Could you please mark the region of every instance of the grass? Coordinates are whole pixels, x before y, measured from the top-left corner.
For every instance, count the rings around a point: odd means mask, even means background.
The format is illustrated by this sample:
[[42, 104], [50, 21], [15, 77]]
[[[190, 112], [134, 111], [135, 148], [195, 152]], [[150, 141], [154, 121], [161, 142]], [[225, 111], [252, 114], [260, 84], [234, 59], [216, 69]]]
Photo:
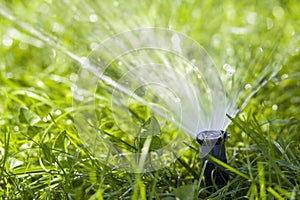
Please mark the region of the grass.
[[[250, 1], [236, 2], [228, 1], [147, 1], [143, 2], [103, 1], [37, 1], [28, 3], [16, 0], [0, 2], [0, 11], [5, 10], [15, 16], [17, 20], [11, 20], [1, 12], [0, 19], [1, 50], [0, 71], [0, 193], [1, 199], [194, 199], [298, 199], [300, 195], [300, 126], [299, 55], [300, 40], [298, 3], [294, 1], [261, 1], [254, 3]], [[212, 193], [207, 192], [202, 178], [205, 166], [199, 157], [199, 147], [194, 140], [192, 146], [172, 164], [166, 167], [152, 172], [134, 173], [125, 172], [106, 165], [94, 157], [78, 135], [73, 116], [81, 109], [89, 109], [85, 107], [73, 109], [72, 90], [80, 65], [62, 52], [62, 47], [79, 56], [87, 56], [93, 45], [114, 34], [139, 27], [154, 27], [170, 28], [188, 35], [200, 43], [213, 58], [220, 71], [225, 63], [238, 68], [236, 75], [230, 78], [222, 77], [228, 89], [228, 94], [240, 106], [251, 90], [235, 93], [245, 87], [240, 82], [251, 84], [253, 88], [258, 87], [270, 75], [270, 71], [258, 82], [265, 69], [273, 69], [278, 64], [281, 68], [278, 73], [253, 96], [244, 110], [234, 117], [228, 116], [232, 122], [227, 131], [232, 134], [227, 143], [228, 165], [213, 158], [210, 160], [230, 173], [230, 180], [227, 186]], [[100, 107], [96, 107], [100, 126], [96, 128], [105, 133], [113, 143], [131, 151], [141, 152], [145, 143], [141, 138], [131, 139], [120, 137], [122, 133], [115, 124], [109, 105], [109, 89], [97, 92]], [[153, 121], [149, 126], [149, 113], [138, 106], [131, 108], [132, 113], [140, 122], [141, 127], [151, 131], [156, 131], [157, 127]], [[29, 28], [24, 27], [23, 21], [54, 42], [46, 42]], [[177, 130], [171, 125], [159, 127], [167, 135], [175, 135]], [[164, 137], [157, 137], [150, 147], [155, 151], [164, 141]]]

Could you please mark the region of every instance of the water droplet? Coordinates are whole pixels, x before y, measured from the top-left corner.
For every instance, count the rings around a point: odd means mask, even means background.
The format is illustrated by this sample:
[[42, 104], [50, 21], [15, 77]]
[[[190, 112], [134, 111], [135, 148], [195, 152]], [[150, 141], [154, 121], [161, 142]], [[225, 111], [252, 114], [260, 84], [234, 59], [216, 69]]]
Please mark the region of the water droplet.
[[90, 65], [89, 60], [87, 57], [81, 57], [80, 59], [80, 63], [83, 65], [85, 65], [89, 66]]
[[92, 22], [93, 23], [98, 21], [98, 16], [95, 14], [91, 14], [89, 17], [90, 22]]
[[198, 67], [194, 66], [196, 67], [193, 67], [193, 69], [196, 73], [197, 72], [199, 71]]
[[52, 116], [48, 115], [47, 114], [46, 121], [50, 121], [51, 119], [51, 117]]
[[62, 81], [61, 78], [62, 77], [56, 76], [52, 76], [53, 80], [58, 83], [60, 83]]
[[224, 64], [223, 67], [226, 71], [231, 71], [233, 69], [232, 66], [231, 66], [228, 64]]
[[273, 27], [273, 20], [271, 18], [267, 18], [266, 21], [268, 31], [269, 30]]
[[278, 110], [278, 105], [276, 104], [275, 103], [272, 107], [272, 108], [274, 111]]
[[26, 149], [30, 148], [30, 143], [23, 143], [20, 147], [20, 149]]
[[44, 84], [41, 80], [37, 80], [37, 85], [40, 87], [44, 87], [45, 85]]
[[201, 74], [198, 74], [197, 77], [199, 79], [203, 78], [202, 77]]
[[246, 90], [248, 90], [252, 88], [252, 85], [250, 84], [246, 84], [245, 87]]
[[6, 78], [10, 79], [14, 77], [12, 73], [10, 72], [9, 72], [6, 74]]
[[13, 40], [9, 37], [4, 37], [3, 41], [2, 42], [4, 46], [8, 47], [12, 46], [13, 42]]
[[207, 88], [206, 90], [207, 94], [211, 94], [212, 92], [210, 88]]
[[58, 110], [55, 111], [56, 116], [57, 115], [61, 115], [62, 113], [62, 111], [58, 109]]
[[14, 129], [14, 131], [19, 131], [19, 127], [17, 126], [15, 126]]
[[71, 86], [71, 90], [73, 91], [76, 91], [78, 87], [74, 84]]
[[293, 26], [294, 25], [289, 24], [288, 23], [284, 29], [284, 31], [287, 35], [294, 36], [295, 34], [295, 30]]
[[7, 31], [7, 36], [13, 38], [15, 38], [16, 39], [21, 37], [21, 33], [16, 29], [12, 28]]
[[249, 24], [255, 24], [256, 22], [257, 17], [257, 13], [255, 12], [251, 12], [247, 15], [246, 19]]
[[288, 78], [288, 74], [283, 74], [281, 77], [282, 81], [283, 80]]
[[70, 119], [69, 118], [66, 122], [67, 125], [69, 125], [73, 123], [74, 122]]
[[180, 103], [181, 102], [180, 98], [176, 98], [173, 100], [177, 103]]
[[235, 71], [234, 67], [233, 67], [228, 64], [224, 64], [223, 67], [223, 69], [227, 72], [227, 76], [232, 76]]
[[71, 73], [69, 79], [74, 82], [76, 82], [78, 79], [78, 75], [74, 73]]
[[263, 52], [263, 48], [261, 47], [258, 48], [259, 52], [263, 53], [261, 52]]
[[103, 80], [107, 83], [106, 84], [110, 85], [114, 82], [113, 81], [110, 77], [105, 77], [105, 80]]
[[235, 34], [239, 34], [244, 35], [242, 34], [247, 34], [249, 30], [246, 28], [237, 27], [233, 27], [231, 30], [232, 33]]
[[272, 14], [277, 18], [282, 18], [284, 14], [284, 10], [279, 6], [275, 6], [272, 11]]
[[120, 60], [118, 63], [119, 66], [122, 66], [123, 64]]
[[56, 57], [57, 53], [56, 55], [56, 51], [57, 50], [53, 49], [52, 50], [53, 57]]
[[77, 9], [77, 7], [73, 5], [71, 8], [72, 11], [76, 11]]
[[119, 5], [119, 2], [118, 1], [114, 1], [113, 5], [116, 7], [120, 6]]
[[60, 24], [56, 22], [53, 22], [52, 29], [53, 32], [59, 33], [63, 33], [64, 31], [64, 27]]

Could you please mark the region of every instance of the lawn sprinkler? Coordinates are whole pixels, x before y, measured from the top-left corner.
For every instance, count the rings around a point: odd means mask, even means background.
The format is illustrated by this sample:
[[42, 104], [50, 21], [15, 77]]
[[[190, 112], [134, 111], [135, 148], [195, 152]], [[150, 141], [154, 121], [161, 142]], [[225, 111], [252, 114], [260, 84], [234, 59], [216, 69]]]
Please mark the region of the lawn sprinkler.
[[225, 187], [229, 179], [229, 175], [224, 171], [223, 170], [218, 168], [215, 164], [210, 161], [209, 160], [209, 156], [212, 156], [220, 160], [225, 163], [227, 163], [225, 144], [225, 141], [229, 138], [229, 134], [224, 131], [220, 130], [209, 130], [207, 131], [201, 131], [197, 136], [197, 140], [198, 142], [201, 146], [201, 155], [205, 155], [202, 160], [207, 163], [204, 173], [204, 179], [205, 185], [209, 188], [208, 190], [212, 192], [214, 189], [213, 185], [218, 187], [216, 188], [220, 188]]

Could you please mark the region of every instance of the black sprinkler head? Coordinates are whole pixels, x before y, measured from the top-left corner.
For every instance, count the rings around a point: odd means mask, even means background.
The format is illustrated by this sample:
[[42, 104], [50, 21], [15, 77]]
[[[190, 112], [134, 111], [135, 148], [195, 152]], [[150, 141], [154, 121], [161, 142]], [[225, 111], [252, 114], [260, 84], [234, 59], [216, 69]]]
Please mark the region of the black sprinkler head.
[[[227, 132], [220, 130], [207, 130], [209, 131], [204, 131], [200, 132], [197, 136], [197, 140], [198, 142], [201, 146], [201, 152], [215, 157], [223, 162], [227, 163], [225, 144], [225, 141], [229, 138], [229, 134]], [[204, 162], [208, 161], [207, 162], [207, 163], [204, 173], [205, 184], [208, 188], [209, 191], [214, 191], [213, 186], [212, 188], [214, 182], [218, 188], [225, 187], [229, 179], [229, 175], [224, 171], [218, 168], [206, 158], [206, 155], [203, 159]]]
[[214, 144], [216, 145], [221, 144], [224, 140], [225, 138], [225, 142], [228, 139], [229, 135], [227, 132], [220, 130], [211, 130], [207, 131], [204, 131], [200, 132], [197, 136], [197, 140], [201, 145], [209, 142], [210, 144]]

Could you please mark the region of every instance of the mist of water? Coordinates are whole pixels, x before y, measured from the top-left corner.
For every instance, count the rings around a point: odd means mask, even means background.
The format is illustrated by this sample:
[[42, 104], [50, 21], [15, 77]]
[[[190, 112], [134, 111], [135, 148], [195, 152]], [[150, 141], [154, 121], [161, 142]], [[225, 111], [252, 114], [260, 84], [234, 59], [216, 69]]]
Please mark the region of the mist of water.
[[[225, 115], [235, 116], [244, 109], [254, 95], [271, 80], [278, 72], [280, 65], [268, 65], [261, 71], [254, 69], [253, 74], [258, 74], [255, 79], [249, 82], [249, 76], [244, 74], [250, 66], [237, 67], [226, 64], [222, 68], [215, 65], [212, 58], [208, 54], [197, 42], [180, 33], [166, 29], [156, 28], [150, 28], [138, 29], [113, 35], [113, 31], [108, 33], [113, 36], [98, 44], [94, 44], [92, 52], [87, 52], [85, 57], [80, 56], [62, 45], [62, 42], [48, 31], [32, 25], [12, 15], [5, 7], [0, 7], [0, 15], [16, 24], [19, 30], [27, 33], [45, 46], [50, 46], [54, 49], [62, 52], [81, 65], [81, 70], [77, 72], [78, 78], [73, 88], [74, 121], [78, 132], [83, 142], [95, 156], [110, 166], [134, 172], [159, 169], [173, 162], [175, 158], [185, 151], [199, 132], [205, 130], [226, 130], [231, 121]], [[122, 131], [121, 137], [131, 137], [130, 143], [138, 136], [146, 138], [141, 152], [130, 152], [115, 144], [102, 133], [101, 125], [95, 113], [96, 107], [95, 96], [103, 96], [111, 101], [111, 105], [105, 104], [111, 111], [115, 122]], [[158, 150], [149, 151], [151, 140], [147, 135], [143, 135], [142, 123], [132, 119], [134, 118], [131, 107], [136, 105], [144, 105], [151, 109], [151, 116], [157, 117], [162, 126], [170, 122], [176, 126], [179, 131], [172, 129], [172, 134], [162, 135], [167, 143]], [[91, 18], [94, 22], [96, 15]]]
[[[168, 119], [193, 136], [202, 130], [209, 129], [222, 129], [224, 123], [225, 113], [225, 93], [217, 71], [209, 55], [195, 42], [180, 34], [170, 31], [162, 29], [147, 29], [125, 33], [119, 38], [113, 38], [106, 42], [107, 46], [101, 45], [94, 50], [90, 58], [82, 58], [62, 46], [56, 41], [48, 37], [28, 24], [17, 19], [6, 11], [1, 9], [0, 14], [10, 20], [15, 22], [17, 25], [48, 45], [63, 52], [71, 58], [78, 62], [94, 76], [101, 79], [108, 84], [113, 86], [119, 92], [115, 92], [116, 99], [124, 99], [124, 94], [140, 102], [149, 106], [158, 114]], [[118, 57], [123, 64], [119, 71], [122, 75], [127, 72], [132, 73], [125, 76], [125, 82], [129, 82], [139, 81], [140, 86], [150, 83], [155, 83], [169, 91], [172, 97], [164, 96], [164, 91], [160, 90], [159, 87], [152, 91], [150, 98], [145, 99], [132, 91], [133, 83], [126, 87], [123, 79], [120, 84], [119, 82], [103, 72], [110, 62]], [[128, 54], [128, 51], [136, 51], [139, 50], [140, 57], [136, 58], [137, 54]], [[125, 54], [130, 55], [126, 58], [120, 58]], [[169, 56], [164, 55], [164, 52], [169, 52]], [[201, 77], [203, 84], [198, 84]], [[156, 96], [155, 102], [151, 102], [154, 98]], [[160, 105], [162, 109], [157, 106], [150, 105]], [[159, 48], [162, 52], [157, 52]], [[136, 66], [142, 66], [140, 69]], [[147, 79], [146, 83], [143, 79]]]
[[[114, 104], [125, 108], [129, 108], [132, 103], [139, 102], [150, 107], [153, 112], [169, 120], [188, 133], [193, 137], [202, 130], [225, 130], [230, 123], [226, 115], [226, 113], [233, 117], [245, 107], [253, 96], [270, 80], [277, 74], [279, 67], [275, 67], [270, 75], [262, 74], [259, 79], [266, 79], [257, 81], [261, 83], [252, 88], [252, 92], [248, 95], [239, 107], [237, 105], [237, 99], [230, 98], [226, 93], [226, 89], [221, 80], [219, 72], [208, 54], [200, 45], [183, 35], [170, 30], [160, 29], [143, 29], [126, 32], [110, 38], [95, 48], [87, 58], [83, 58], [62, 46], [57, 38], [46, 35], [41, 31], [18, 19], [1, 7], [0, 15], [12, 21], [20, 27], [45, 44], [63, 52], [71, 58], [83, 66], [81, 73], [88, 71], [89, 75], [78, 81], [88, 81], [94, 78], [103, 80], [107, 84], [114, 88], [112, 95]], [[116, 109], [115, 116], [120, 121], [125, 121], [128, 116], [128, 109], [121, 110]], [[127, 121], [134, 129], [136, 125]], [[227, 66], [226, 72], [231, 71]], [[78, 90], [87, 88], [78, 88]], [[141, 94], [137, 91], [143, 91]]]

